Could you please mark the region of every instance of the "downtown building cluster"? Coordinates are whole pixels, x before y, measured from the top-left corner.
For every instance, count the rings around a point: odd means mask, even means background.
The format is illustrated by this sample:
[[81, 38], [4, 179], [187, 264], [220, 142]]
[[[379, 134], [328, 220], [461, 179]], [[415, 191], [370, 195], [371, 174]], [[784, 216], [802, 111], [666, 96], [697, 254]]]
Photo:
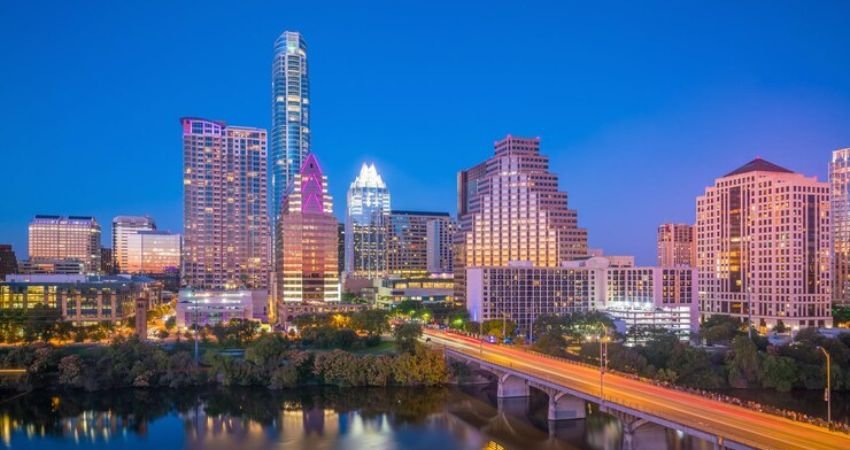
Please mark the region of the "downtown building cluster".
[[[758, 158], [720, 177], [696, 198], [694, 223], [664, 223], [657, 228], [657, 264], [645, 267], [635, 266], [633, 256], [605, 256], [588, 246], [588, 236], [540, 145], [540, 139], [511, 136], [495, 141], [491, 157], [457, 175], [457, 217], [448, 213], [394, 209], [389, 186], [374, 163], [364, 163], [348, 188], [344, 220], [335, 219], [329, 181], [311, 144], [311, 103], [307, 43], [299, 32], [284, 32], [273, 44], [271, 83], [271, 129], [232, 125], [217, 119], [185, 117], [180, 120], [183, 160], [183, 235], [158, 230], [152, 217], [119, 215], [112, 222], [112, 249], [101, 248], [101, 228], [93, 217], [36, 216], [30, 225], [28, 257], [18, 261], [11, 249], [0, 246], [0, 271], [28, 275], [83, 276], [94, 284], [104, 275], [122, 274], [155, 282], [171, 290], [179, 289], [178, 322], [211, 324], [235, 318], [262, 320], [286, 328], [297, 314], [358, 309], [370, 305], [390, 307], [402, 300], [465, 304], [473, 321], [514, 320], [522, 333], [529, 334], [538, 315], [601, 310], [632, 327], [666, 327], [685, 337], [700, 321], [720, 314], [747, 320], [763, 331], [782, 324], [792, 327], [831, 327], [831, 304], [847, 302], [850, 291], [850, 148], [833, 152], [829, 182], [821, 182]], [[0, 303], [23, 305], [14, 292], [35, 278], [15, 278], [0, 286]], [[70, 318], [76, 308], [55, 304]], [[350, 299], [367, 300], [356, 305]]]

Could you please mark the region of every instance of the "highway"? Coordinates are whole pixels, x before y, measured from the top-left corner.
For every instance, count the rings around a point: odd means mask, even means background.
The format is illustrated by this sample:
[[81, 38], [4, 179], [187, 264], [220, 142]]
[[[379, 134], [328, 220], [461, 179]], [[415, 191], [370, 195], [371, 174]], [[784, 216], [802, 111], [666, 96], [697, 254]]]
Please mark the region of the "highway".
[[[604, 391], [606, 403], [617, 403], [677, 423], [686, 424], [692, 427], [754, 448], [767, 449], [850, 449], [850, 435], [760, 412], [613, 374], [605, 373]], [[431, 338], [432, 343], [458, 351], [485, 361], [541, 378], [573, 390], [595, 396], [600, 394], [600, 374], [598, 369], [542, 356], [514, 347], [482, 343], [476, 339], [461, 335], [425, 328], [425, 336]]]

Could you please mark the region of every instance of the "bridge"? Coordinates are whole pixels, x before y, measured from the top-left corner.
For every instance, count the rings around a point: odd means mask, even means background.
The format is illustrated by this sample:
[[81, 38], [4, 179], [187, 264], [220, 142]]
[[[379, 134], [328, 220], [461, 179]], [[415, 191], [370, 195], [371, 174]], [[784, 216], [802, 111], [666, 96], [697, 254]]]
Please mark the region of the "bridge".
[[635, 432], [644, 424], [655, 424], [674, 429], [714, 444], [715, 449], [850, 449], [850, 435], [729, 404], [608, 372], [604, 374], [604, 383], [599, 369], [537, 354], [513, 347], [489, 344], [465, 336], [426, 329], [425, 333], [432, 343], [443, 346], [447, 358], [474, 365], [498, 378], [497, 396], [503, 399], [528, 396], [531, 388], [541, 391], [549, 396], [548, 418], [553, 421], [585, 418], [588, 402], [598, 404], [600, 409], [619, 418], [623, 425], [623, 449], [633, 448]]

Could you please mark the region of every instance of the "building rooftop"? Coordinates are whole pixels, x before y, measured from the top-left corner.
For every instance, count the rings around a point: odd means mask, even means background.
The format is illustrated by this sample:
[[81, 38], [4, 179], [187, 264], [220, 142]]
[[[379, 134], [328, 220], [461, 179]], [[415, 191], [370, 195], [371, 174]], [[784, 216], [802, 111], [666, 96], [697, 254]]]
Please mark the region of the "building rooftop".
[[723, 176], [726, 177], [752, 172], [760, 171], [767, 172], [793, 173], [794, 172], [770, 162], [759, 157], [758, 157], [731, 172], [730, 172]]

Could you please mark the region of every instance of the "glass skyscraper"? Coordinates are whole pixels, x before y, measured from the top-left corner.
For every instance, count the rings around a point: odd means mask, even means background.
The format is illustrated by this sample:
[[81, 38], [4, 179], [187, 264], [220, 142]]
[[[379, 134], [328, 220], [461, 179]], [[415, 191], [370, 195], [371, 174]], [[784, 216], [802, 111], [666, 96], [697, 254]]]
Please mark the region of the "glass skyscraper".
[[307, 45], [300, 33], [286, 31], [277, 38], [274, 44], [274, 53], [272, 69], [272, 125], [270, 139], [270, 154], [269, 168], [271, 213], [275, 223], [280, 214], [281, 203], [287, 188], [301, 168], [303, 162], [310, 148], [309, 91], [307, 56]]
[[832, 243], [833, 261], [833, 279], [832, 298], [834, 302], [844, 304], [850, 303], [850, 148], [834, 150], [829, 168], [829, 176], [831, 188], [831, 215], [833, 235]]
[[350, 186], [347, 197], [347, 211], [345, 231], [345, 269], [347, 274], [357, 277], [370, 278], [384, 275], [387, 271], [387, 251], [388, 229], [386, 225], [390, 211], [390, 195], [389, 190], [373, 164], [369, 165], [363, 163], [359, 174]]

